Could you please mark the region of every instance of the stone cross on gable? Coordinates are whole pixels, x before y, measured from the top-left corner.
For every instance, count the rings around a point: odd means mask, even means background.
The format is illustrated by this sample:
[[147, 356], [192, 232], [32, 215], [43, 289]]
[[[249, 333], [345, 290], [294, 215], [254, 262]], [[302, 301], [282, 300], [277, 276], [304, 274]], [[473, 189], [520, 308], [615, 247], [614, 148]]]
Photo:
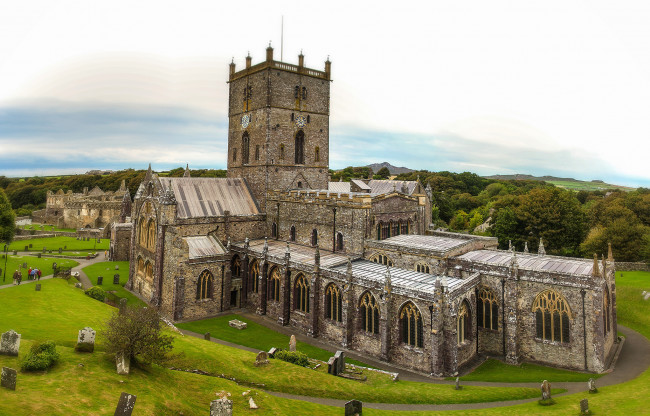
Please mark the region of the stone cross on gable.
[[596, 253], [594, 253], [593, 261], [592, 276], [596, 277], [599, 276], [600, 276], [600, 271], [598, 262], [598, 258]]
[[528, 245], [527, 241], [525, 242], [524, 253], [527, 253], [525, 254], [529, 253]]
[[542, 239], [541, 237], [538, 249], [538, 255], [543, 256], [547, 255], [546, 254], [544, 246]]

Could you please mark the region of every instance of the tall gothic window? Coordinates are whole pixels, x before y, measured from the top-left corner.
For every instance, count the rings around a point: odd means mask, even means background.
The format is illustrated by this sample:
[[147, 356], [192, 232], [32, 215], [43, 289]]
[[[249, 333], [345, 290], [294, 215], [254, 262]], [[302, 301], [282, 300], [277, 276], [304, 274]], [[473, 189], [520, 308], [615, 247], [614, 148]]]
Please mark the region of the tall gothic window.
[[291, 226], [290, 231], [290, 241], [296, 241], [296, 230], [295, 226]]
[[605, 285], [603, 296], [603, 327], [605, 335], [610, 332], [611, 326], [611, 322], [610, 297], [608, 288]]
[[533, 304], [533, 309], [536, 319], [536, 338], [566, 343], [570, 341], [569, 329], [570, 321], [570, 310], [566, 301], [559, 293], [553, 290], [547, 290], [538, 294]]
[[231, 267], [231, 275], [232, 279], [241, 277], [241, 261], [239, 257], [240, 256], [235, 255], [232, 260]]
[[362, 327], [364, 331], [373, 334], [379, 334], [379, 307], [374, 296], [370, 292], [366, 292], [362, 297], [359, 305], [360, 313], [360, 317], [362, 321]]
[[205, 269], [200, 275], [198, 279], [197, 284], [196, 299], [205, 299], [212, 298], [213, 294], [213, 282], [214, 278], [211, 272]]
[[483, 288], [478, 292], [477, 311], [477, 322], [478, 326], [487, 329], [498, 330], [498, 302], [493, 292], [487, 288]]
[[465, 299], [461, 304], [459, 308], [457, 320], [457, 341], [460, 345], [470, 338], [469, 337], [471, 328], [470, 321], [470, 309], [468, 304]]
[[256, 161], [260, 160], [260, 146], [258, 145], [256, 145], [255, 150], [255, 159]]
[[284, 144], [280, 144], [280, 153], [279, 158], [280, 160], [284, 160], [284, 151], [285, 149]]
[[277, 238], [278, 236], [278, 230], [277, 223], [273, 222], [275, 223], [272, 223], [272, 227], [271, 234], [272, 238]]
[[251, 262], [249, 270], [249, 285], [250, 291], [254, 292], [258, 292], [258, 286], [259, 286], [258, 282], [260, 273], [259, 268], [259, 264], [257, 260], [256, 259]]
[[280, 300], [280, 295], [281, 277], [279, 269], [276, 266], [271, 272], [269, 279], [269, 292], [268, 294], [269, 300], [278, 301]]
[[318, 243], [318, 233], [316, 229], [314, 229], [312, 230], [311, 239], [311, 244], [312, 246], [316, 246]]
[[156, 226], [154, 221], [150, 220], [148, 224], [147, 241], [147, 242], [146, 246], [151, 250], [155, 249], [155, 248]]
[[372, 258], [373, 262], [385, 265], [392, 267], [393, 263], [391, 259], [387, 256], [382, 254], [379, 254]]
[[314, 158], [315, 162], [320, 162], [320, 150], [319, 146], [316, 146], [315, 150], [315, 154]]
[[424, 263], [419, 263], [417, 264], [416, 265], [416, 271], [423, 273], [430, 273], [430, 266]]
[[301, 311], [305, 313], [309, 313], [310, 308], [309, 301], [310, 290], [308, 281], [302, 273], [296, 279], [294, 290], [294, 308]]
[[138, 258], [137, 269], [137, 274], [143, 276], [144, 276], [145, 270], [145, 266], [144, 261], [141, 256]]
[[249, 162], [250, 140], [248, 132], [245, 132], [242, 137], [242, 164], [248, 164]]
[[295, 164], [304, 164], [304, 143], [305, 139], [304, 132], [300, 129], [295, 136]]
[[402, 308], [399, 315], [401, 326], [401, 341], [408, 345], [420, 348], [423, 346], [423, 324], [421, 315], [416, 306], [411, 302], [407, 302]]
[[391, 222], [392, 228], [391, 234], [392, 236], [396, 236], [400, 234], [400, 227], [399, 222]]
[[344, 247], [343, 240], [343, 234], [340, 232], [338, 232], [336, 238], [336, 250], [338, 251], [342, 251]]
[[341, 292], [337, 285], [333, 284], [327, 286], [325, 297], [325, 317], [331, 320], [341, 322], [342, 320], [342, 301]]
[[145, 267], [145, 279], [151, 283], [152, 281], [153, 283], [153, 267], [151, 263], [150, 262], [146, 262]]

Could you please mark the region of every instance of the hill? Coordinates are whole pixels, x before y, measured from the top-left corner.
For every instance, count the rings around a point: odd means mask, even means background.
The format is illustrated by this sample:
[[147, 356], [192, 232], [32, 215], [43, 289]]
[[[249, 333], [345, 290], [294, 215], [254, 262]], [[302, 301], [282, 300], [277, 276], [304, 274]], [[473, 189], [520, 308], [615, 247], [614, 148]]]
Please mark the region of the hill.
[[547, 175], [539, 177], [527, 174], [516, 174], [512, 175], [499, 175], [483, 176], [488, 179], [505, 180], [530, 180], [547, 182], [562, 188], [573, 190], [579, 190], [592, 191], [612, 189], [619, 189], [629, 191], [636, 189], [634, 188], [620, 185], [608, 184], [601, 180], [583, 181], [572, 178], [566, 178], [550, 176]]
[[396, 175], [404, 173], [408, 173], [413, 172], [413, 170], [405, 167], [398, 167], [394, 166], [388, 162], [384, 162], [380, 163], [376, 163], [365, 166], [371, 168], [374, 173], [376, 173], [385, 166], [390, 171], [391, 175]]

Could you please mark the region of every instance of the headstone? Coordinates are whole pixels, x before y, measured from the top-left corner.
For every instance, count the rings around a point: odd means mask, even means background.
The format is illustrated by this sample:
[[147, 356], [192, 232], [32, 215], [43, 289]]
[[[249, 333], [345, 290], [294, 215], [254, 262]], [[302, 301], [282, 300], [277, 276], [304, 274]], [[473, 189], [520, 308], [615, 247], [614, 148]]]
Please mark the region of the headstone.
[[89, 327], [86, 327], [79, 331], [78, 336], [78, 340], [74, 350], [81, 352], [93, 352], [94, 350], [96, 331]]
[[34, 245], [30, 243], [29, 246], [29, 248], [32, 248], [33, 246]]
[[57, 264], [55, 261], [52, 266], [52, 267], [55, 271], [57, 268]]
[[455, 384], [455, 390], [459, 390], [463, 387], [460, 386], [460, 382], [459, 377], [456, 377]]
[[115, 416], [131, 416], [133, 411], [137, 396], [123, 392], [122, 392], [116, 409], [114, 415]]
[[119, 285], [120, 283], [120, 276], [119, 274], [115, 274], [113, 278], [113, 284], [115, 285]]
[[255, 366], [261, 366], [265, 365], [269, 363], [268, 356], [268, 354], [264, 351], [260, 351], [257, 355], [256, 357]]
[[232, 400], [230, 400], [226, 397], [222, 397], [222, 398], [212, 401], [210, 407], [210, 416], [232, 416], [232, 406], [233, 408]]
[[338, 361], [336, 357], [332, 356], [328, 361], [328, 373], [335, 376], [339, 375], [338, 370]]
[[1, 372], [0, 379], [0, 386], [11, 390], [15, 390], [16, 386], [17, 372], [16, 370], [8, 367], [3, 367]]
[[119, 265], [115, 265], [115, 270], [119, 270]]
[[229, 326], [237, 329], [242, 330], [247, 328], [247, 323], [244, 322], [236, 319], [229, 321]]
[[63, 249], [62, 249], [60, 246], [58, 250], [59, 254], [62, 254]]
[[594, 378], [590, 378], [587, 384], [588, 386], [589, 393], [596, 393], [597, 391], [597, 389], [595, 385], [595, 382]]
[[103, 283], [103, 276], [98, 276], [97, 279], [97, 285], [102, 285]]
[[296, 351], [296, 340], [295, 335], [291, 335], [289, 345], [289, 351], [294, 352]]
[[648, 301], [646, 300], [650, 299], [650, 293], [648, 293], [644, 296], [644, 300]]
[[120, 298], [119, 303], [119, 314], [123, 314], [126, 310], [127, 303], [127, 299], [125, 298]]
[[209, 340], [207, 341], [211, 340], [211, 334], [208, 332], [207, 331], [204, 335], [204, 340]]
[[79, 282], [77, 283], [75, 283], [75, 288], [77, 288], [81, 289], [82, 288], [82, 284]]
[[277, 353], [278, 349], [276, 347], [272, 347], [267, 353], [270, 358], [275, 358], [275, 354]]
[[588, 399], [585, 398], [580, 401], [580, 407], [581, 415], [586, 415], [590, 414], [589, 409], [588, 403]]
[[13, 251], [13, 255], [17, 255], [17, 251]]
[[25, 261], [22, 265], [22, 268], [27, 268], [27, 264]]
[[64, 250], [67, 250], [67, 245], [65, 245], [64, 248]]
[[252, 409], [258, 409], [258, 407], [252, 397], [249, 397], [249, 408]]
[[46, 253], [46, 247], [43, 247], [42, 252], [42, 253]]
[[343, 351], [336, 351], [335, 356], [337, 360], [338, 368], [338, 370], [337, 370], [339, 374], [344, 372], [345, 370], [345, 355]]
[[29, 251], [29, 246], [25, 246], [25, 250], [23, 251]]
[[128, 375], [130, 371], [130, 357], [123, 354], [117, 354], [116, 356], [116, 360], [117, 374], [122, 375]]
[[362, 414], [362, 408], [363, 406], [361, 401], [356, 400], [352, 400], [345, 403], [345, 416], [354, 416], [358, 415], [361, 416]]
[[0, 355], [18, 356], [18, 354], [20, 343], [21, 338], [21, 334], [16, 333], [14, 330], [9, 330], [1, 335], [0, 340]]
[[37, 258], [41, 258], [42, 254], [43, 253], [38, 253], [37, 256]]
[[41, 284], [36, 284], [35, 287], [35, 291], [41, 291]]
[[542, 400], [547, 400], [551, 399], [551, 384], [546, 380], [544, 380], [541, 386], [542, 398]]

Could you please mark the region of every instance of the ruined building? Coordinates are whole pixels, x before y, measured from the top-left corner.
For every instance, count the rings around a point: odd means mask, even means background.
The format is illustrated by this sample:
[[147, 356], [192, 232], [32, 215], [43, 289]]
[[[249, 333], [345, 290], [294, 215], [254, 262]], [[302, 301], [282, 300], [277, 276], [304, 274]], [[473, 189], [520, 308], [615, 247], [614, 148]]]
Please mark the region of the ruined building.
[[479, 355], [503, 356], [510, 364], [525, 361], [594, 372], [604, 372], [616, 348], [616, 293], [613, 258], [588, 260], [545, 255], [542, 243], [538, 253], [497, 250], [496, 238], [431, 231], [431, 190], [416, 182], [357, 180], [347, 183], [328, 183], [329, 153], [329, 116], [331, 65], [328, 59], [323, 71], [305, 67], [302, 54], [297, 65], [276, 61], [269, 46], [264, 61], [253, 66], [248, 56], [245, 68], [238, 70], [230, 63], [229, 89], [228, 178], [191, 178], [188, 169], [182, 178], [160, 177], [149, 169], [135, 196], [131, 213], [113, 228], [124, 237], [113, 239], [111, 253], [127, 253], [132, 263], [127, 288], [144, 296], [167, 317], [176, 321], [206, 318], [232, 308], [244, 308], [308, 334], [416, 371], [434, 375], [453, 375]]

